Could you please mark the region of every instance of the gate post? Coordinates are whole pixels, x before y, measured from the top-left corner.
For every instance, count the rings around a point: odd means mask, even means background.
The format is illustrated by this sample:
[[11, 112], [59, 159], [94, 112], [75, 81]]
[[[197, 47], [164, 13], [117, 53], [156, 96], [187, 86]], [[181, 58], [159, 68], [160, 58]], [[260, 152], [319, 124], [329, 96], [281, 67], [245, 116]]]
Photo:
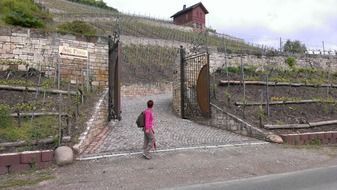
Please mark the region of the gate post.
[[121, 54], [119, 39], [114, 38], [114, 41], [109, 35], [108, 44], [109, 48], [108, 75], [108, 106], [108, 121], [112, 121], [110, 120], [115, 119], [121, 120], [120, 95], [120, 84], [119, 73], [120, 71], [119, 66], [121, 59], [120, 52]]
[[211, 81], [210, 76], [211, 78], [210, 69], [210, 55], [208, 51], [208, 47], [207, 49], [207, 59], [208, 75], [208, 89], [207, 89], [209, 93], [208, 102], [209, 108], [207, 116], [209, 118], [211, 118], [211, 96], [210, 89]]
[[185, 89], [184, 85], [185, 81], [185, 71], [184, 67], [185, 59], [185, 52], [182, 45], [181, 47], [180, 45], [180, 73], [181, 89], [181, 116], [184, 120], [186, 118], [185, 115]]

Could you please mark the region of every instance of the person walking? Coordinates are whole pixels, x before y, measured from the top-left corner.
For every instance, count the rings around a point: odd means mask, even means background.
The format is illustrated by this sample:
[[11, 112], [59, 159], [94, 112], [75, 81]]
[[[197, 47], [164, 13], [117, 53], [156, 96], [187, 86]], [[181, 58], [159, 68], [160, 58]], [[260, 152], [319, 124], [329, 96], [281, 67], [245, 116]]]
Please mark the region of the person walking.
[[153, 126], [153, 113], [152, 109], [154, 104], [153, 100], [149, 100], [147, 103], [147, 109], [144, 110], [145, 125], [143, 131], [144, 129], [144, 144], [143, 148], [144, 150], [143, 154], [144, 158], [149, 159], [153, 158], [152, 157], [150, 153], [150, 151], [152, 148], [156, 148], [155, 145], [154, 133]]

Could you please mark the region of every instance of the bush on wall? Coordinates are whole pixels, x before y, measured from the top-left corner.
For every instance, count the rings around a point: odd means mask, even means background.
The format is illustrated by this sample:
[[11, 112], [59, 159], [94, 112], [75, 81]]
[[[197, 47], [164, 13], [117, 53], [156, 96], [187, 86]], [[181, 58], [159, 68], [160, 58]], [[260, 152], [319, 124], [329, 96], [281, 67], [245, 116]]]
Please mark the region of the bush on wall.
[[1, 0], [0, 3], [0, 19], [7, 24], [12, 25], [25, 27], [40, 28], [44, 26], [46, 21], [50, 18], [49, 14], [43, 11], [31, 0]]
[[57, 31], [62, 33], [66, 33], [77, 34], [88, 36], [92, 36], [96, 35], [96, 30], [90, 25], [85, 22], [81, 21], [74, 21], [72, 22], [67, 22], [62, 24], [58, 26]]

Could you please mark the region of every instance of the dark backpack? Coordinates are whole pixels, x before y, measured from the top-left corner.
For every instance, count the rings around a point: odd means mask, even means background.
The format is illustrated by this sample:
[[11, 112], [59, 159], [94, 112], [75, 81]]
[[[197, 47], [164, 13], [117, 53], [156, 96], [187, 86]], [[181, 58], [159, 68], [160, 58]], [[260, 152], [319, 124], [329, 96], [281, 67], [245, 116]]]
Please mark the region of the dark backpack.
[[143, 128], [145, 125], [145, 117], [144, 112], [141, 112], [139, 116], [137, 118], [136, 123], [138, 128]]

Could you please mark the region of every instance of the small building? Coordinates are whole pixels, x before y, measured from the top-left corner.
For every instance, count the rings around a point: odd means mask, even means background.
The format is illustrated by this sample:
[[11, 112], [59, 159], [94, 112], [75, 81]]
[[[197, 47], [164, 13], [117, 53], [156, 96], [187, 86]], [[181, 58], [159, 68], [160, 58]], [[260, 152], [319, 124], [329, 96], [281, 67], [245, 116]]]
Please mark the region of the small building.
[[184, 5], [182, 10], [176, 13], [173, 16], [169, 17], [174, 19], [173, 20], [174, 24], [179, 25], [190, 26], [197, 29], [204, 30], [205, 28], [205, 20], [206, 14], [208, 14], [209, 13], [202, 3], [200, 2], [196, 4], [186, 8], [186, 5]]

